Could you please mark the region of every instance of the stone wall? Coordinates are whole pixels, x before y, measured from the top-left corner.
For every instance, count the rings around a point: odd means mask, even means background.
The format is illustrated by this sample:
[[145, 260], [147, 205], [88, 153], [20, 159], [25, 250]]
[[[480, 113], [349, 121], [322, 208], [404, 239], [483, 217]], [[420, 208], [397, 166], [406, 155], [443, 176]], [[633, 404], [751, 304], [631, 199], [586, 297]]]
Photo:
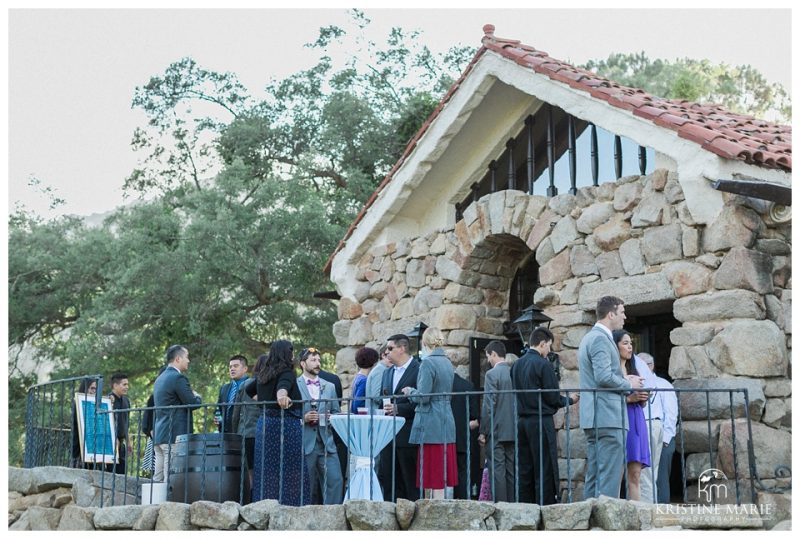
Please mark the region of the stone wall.
[[[757, 431], [776, 444], [768, 458], [755, 452], [760, 477], [775, 479], [775, 463], [790, 464], [791, 411], [791, 223], [776, 224], [753, 209], [746, 198], [725, 194], [725, 208], [708, 226], [694, 223], [675, 173], [660, 169], [647, 176], [631, 176], [550, 198], [506, 190], [486, 196], [469, 206], [453, 229], [435, 231], [427, 236], [375, 246], [352, 269], [360, 283], [353, 297], [342, 297], [333, 331], [338, 345], [337, 369], [347, 385], [357, 369], [353, 358], [359, 346], [377, 346], [393, 333], [409, 331], [420, 320], [445, 332], [448, 356], [461, 373], [467, 375], [469, 337], [502, 337], [502, 322], [508, 319], [508, 291], [516, 270], [527, 255], [536, 256], [542, 282], [533, 299], [553, 320], [551, 325], [562, 364], [562, 387], [578, 387], [577, 346], [594, 321], [596, 299], [608, 294], [622, 297], [628, 307], [646, 306], [659, 312], [671, 312], [681, 325], [669, 334], [673, 345], [668, 370], [677, 388], [740, 387], [749, 389], [750, 419], [759, 423]], [[681, 401], [683, 425], [688, 434], [705, 428], [705, 400], [688, 394]], [[727, 394], [712, 397], [712, 421], [730, 417]], [[716, 425], [711, 443], [716, 452], [722, 430]], [[744, 406], [735, 406], [734, 417], [744, 417]], [[725, 469], [732, 459], [721, 458], [720, 466]], [[570, 412], [577, 419], [577, 405]]]
[[282, 506], [274, 500], [264, 500], [243, 506], [231, 501], [222, 503], [199, 501], [189, 504], [166, 502], [158, 505], [112, 504], [107, 499], [102, 507], [83, 492], [96, 479], [91, 471], [50, 467], [35, 469], [9, 468], [9, 530], [163, 530], [388, 530], [553, 530], [742, 529], [790, 529], [790, 503], [786, 497], [760, 497], [758, 511], [752, 507], [721, 505], [718, 514], [700, 518], [669, 505], [658, 506], [603, 497], [582, 502], [541, 507], [533, 504], [495, 503], [462, 500], [377, 502], [362, 500], [348, 500], [343, 505], [294, 507]]

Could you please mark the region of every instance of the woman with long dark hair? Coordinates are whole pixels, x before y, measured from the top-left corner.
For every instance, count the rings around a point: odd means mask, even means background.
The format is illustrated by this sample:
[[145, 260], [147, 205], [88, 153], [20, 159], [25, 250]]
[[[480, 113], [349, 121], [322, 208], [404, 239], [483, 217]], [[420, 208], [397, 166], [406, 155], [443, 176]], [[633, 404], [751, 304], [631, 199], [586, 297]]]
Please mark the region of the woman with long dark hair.
[[302, 443], [302, 397], [298, 388], [294, 368], [292, 343], [286, 339], [273, 342], [267, 357], [256, 377], [256, 383], [247, 385], [244, 389], [248, 395], [266, 403], [256, 425], [255, 456], [252, 495], [253, 502], [265, 499], [277, 499], [280, 504], [298, 506], [308, 504], [310, 499], [309, 477], [306, 469]]
[[[626, 451], [627, 473], [628, 477], [627, 488], [628, 499], [639, 501], [640, 497], [640, 478], [643, 467], [651, 467], [651, 459], [647, 433], [648, 432], [643, 409], [648, 399], [641, 400], [642, 392], [635, 392], [627, 396], [627, 409], [629, 425], [626, 441]], [[623, 375], [633, 374], [639, 376], [633, 360], [633, 347], [630, 334], [624, 330], [616, 330], [612, 332], [614, 340], [618, 347]]]

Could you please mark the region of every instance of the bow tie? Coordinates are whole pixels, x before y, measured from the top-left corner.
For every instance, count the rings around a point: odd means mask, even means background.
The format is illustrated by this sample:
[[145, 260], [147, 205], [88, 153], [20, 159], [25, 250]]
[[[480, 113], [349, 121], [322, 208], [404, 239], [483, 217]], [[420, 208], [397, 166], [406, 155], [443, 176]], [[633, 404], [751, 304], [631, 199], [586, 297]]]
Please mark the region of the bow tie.
[[320, 386], [320, 382], [321, 381], [317, 380], [306, 379], [306, 385], [315, 385], [318, 387]]

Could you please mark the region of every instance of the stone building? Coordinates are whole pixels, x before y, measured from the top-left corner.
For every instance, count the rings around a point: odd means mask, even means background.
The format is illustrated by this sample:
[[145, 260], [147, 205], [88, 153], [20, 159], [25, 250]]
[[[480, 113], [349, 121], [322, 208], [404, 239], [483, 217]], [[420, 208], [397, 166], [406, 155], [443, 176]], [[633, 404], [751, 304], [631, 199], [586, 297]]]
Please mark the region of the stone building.
[[[421, 321], [445, 331], [449, 356], [459, 371], [482, 386], [482, 338], [516, 339], [511, 321], [532, 303], [550, 317], [562, 368], [561, 388], [577, 388], [577, 346], [593, 323], [596, 299], [607, 294], [623, 297], [637, 350], [654, 354], [658, 372], [680, 388], [747, 388], [750, 408], [746, 411], [742, 394], [710, 394], [710, 423], [706, 421], [706, 395], [682, 394], [683, 445], [689, 481], [709, 466], [709, 448], [717, 465], [732, 477], [734, 453], [745, 478], [746, 413], [750, 416], [760, 488], [786, 484], [776, 467], [791, 463], [791, 129], [709, 105], [662, 99], [578, 69], [520, 42], [494, 37], [494, 27], [486, 25], [480, 50], [365, 206], [333, 254], [326, 268], [340, 296], [339, 319], [333, 329], [338, 344], [337, 369], [346, 381], [356, 372], [354, 354], [359, 346], [381, 344], [390, 334], [408, 331]], [[571, 475], [582, 480], [582, 431], [573, 428], [570, 432]], [[560, 417], [560, 452], [566, 457], [566, 430]], [[737, 452], [732, 449], [730, 409], [735, 418]], [[577, 406], [572, 409], [573, 426], [577, 426]]]

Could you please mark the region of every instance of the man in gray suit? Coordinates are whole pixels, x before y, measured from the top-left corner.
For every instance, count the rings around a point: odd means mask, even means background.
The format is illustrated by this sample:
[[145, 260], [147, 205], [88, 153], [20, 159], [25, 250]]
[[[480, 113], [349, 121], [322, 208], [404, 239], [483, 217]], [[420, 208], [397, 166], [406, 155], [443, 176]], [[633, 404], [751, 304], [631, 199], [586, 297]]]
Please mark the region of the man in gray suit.
[[641, 378], [632, 374], [623, 377], [618, 349], [612, 338], [612, 330], [623, 329], [625, 318], [624, 301], [611, 295], [599, 298], [596, 309], [597, 322], [581, 341], [578, 353], [580, 390], [605, 389], [616, 389], [620, 391], [586, 391], [580, 400], [580, 426], [584, 431], [587, 441], [587, 459], [584, 498], [597, 497], [602, 494], [618, 498], [625, 459], [625, 437], [628, 425], [624, 393], [643, 387]]
[[321, 366], [319, 353], [314, 352], [301, 355], [300, 365], [303, 371], [302, 375], [297, 378], [297, 383], [304, 401], [303, 408], [303, 445], [310, 481], [313, 504], [341, 504], [343, 496], [343, 479], [332, 429], [328, 421], [328, 415], [332, 412], [340, 410], [335, 390], [335, 386], [319, 377]]
[[[190, 361], [188, 350], [182, 345], [173, 345], [168, 350], [166, 356], [168, 365], [155, 382], [153, 391], [155, 410], [154, 438], [153, 442], [155, 460], [153, 481], [163, 481], [169, 473], [169, 462], [171, 456], [176, 450], [175, 438], [180, 435], [192, 433], [192, 409], [200, 407], [201, 399], [199, 394], [191, 389], [188, 379], [184, 373], [188, 370]], [[179, 405], [191, 405], [183, 408], [165, 408]]]
[[493, 489], [495, 502], [516, 502], [515, 475], [515, 454], [514, 439], [516, 424], [513, 393], [498, 393], [498, 391], [512, 390], [511, 367], [505, 360], [506, 354], [505, 345], [499, 341], [491, 341], [485, 348], [486, 356], [492, 368], [485, 373], [484, 394], [478, 441], [483, 447], [488, 440], [491, 453], [486, 453], [489, 464], [490, 479]]

